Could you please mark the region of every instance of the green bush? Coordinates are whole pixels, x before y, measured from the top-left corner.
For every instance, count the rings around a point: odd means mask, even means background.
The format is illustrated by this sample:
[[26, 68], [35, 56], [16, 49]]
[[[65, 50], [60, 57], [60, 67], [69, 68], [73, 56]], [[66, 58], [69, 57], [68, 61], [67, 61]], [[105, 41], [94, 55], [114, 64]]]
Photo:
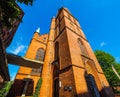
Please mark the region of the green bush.
[[12, 84], [12, 82], [5, 82], [5, 83], [4, 87], [0, 90], [0, 97], [5, 97], [5, 93], [6, 95], [9, 91]]
[[33, 95], [33, 97], [38, 97], [39, 95], [40, 90], [42, 82], [42, 78], [40, 78], [37, 83], [36, 87], [35, 92]]

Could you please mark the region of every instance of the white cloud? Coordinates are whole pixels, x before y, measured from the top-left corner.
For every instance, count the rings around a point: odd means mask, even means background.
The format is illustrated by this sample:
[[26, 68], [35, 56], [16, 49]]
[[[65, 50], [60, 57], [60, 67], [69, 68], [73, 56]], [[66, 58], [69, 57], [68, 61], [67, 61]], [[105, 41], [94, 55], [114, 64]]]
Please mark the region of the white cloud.
[[106, 43], [104, 41], [100, 43], [100, 47], [102, 47], [106, 45]]
[[15, 45], [11, 47], [7, 48], [6, 52], [8, 53], [12, 53], [17, 55], [24, 56], [27, 50], [28, 46], [20, 44], [16, 46]]
[[25, 47], [24, 45], [22, 45], [18, 46], [14, 51], [13, 49], [12, 53], [17, 54], [21, 52], [22, 52]]

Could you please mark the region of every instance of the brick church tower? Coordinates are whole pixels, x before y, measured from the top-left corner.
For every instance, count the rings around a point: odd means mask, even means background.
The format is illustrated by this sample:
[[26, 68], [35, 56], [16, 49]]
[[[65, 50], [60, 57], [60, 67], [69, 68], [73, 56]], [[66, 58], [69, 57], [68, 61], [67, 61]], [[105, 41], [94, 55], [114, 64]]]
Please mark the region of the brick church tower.
[[109, 85], [101, 68], [90, 46], [88, 41], [85, 36], [76, 18], [65, 8], [60, 8], [56, 17], [57, 18], [53, 18], [51, 24], [47, 46], [45, 58], [42, 73], [42, 79], [43, 81], [42, 86], [40, 92], [40, 97], [114, 97], [112, 90]]
[[[28, 88], [31, 86], [31, 90], [33, 84], [33, 92], [34, 90], [37, 82], [40, 77], [42, 77], [42, 82], [39, 97], [114, 97], [114, 94], [108, 83], [102, 70], [90, 46], [88, 41], [85, 36], [76, 18], [65, 8], [61, 8], [61, 10], [60, 8], [56, 17], [52, 18], [49, 34], [41, 35], [39, 37], [39, 30], [35, 32], [30, 44], [27, 52], [25, 57], [28, 58], [37, 60], [45, 62], [44, 63], [42, 67], [41, 65], [39, 69], [33, 69], [25, 67], [20, 67], [20, 68], [17, 74], [15, 81], [19, 79], [20, 80], [24, 80], [31, 79], [31, 83], [32, 84], [26, 85], [23, 86], [23, 90], [25, 87]], [[27, 92], [22, 91], [26, 96]]]

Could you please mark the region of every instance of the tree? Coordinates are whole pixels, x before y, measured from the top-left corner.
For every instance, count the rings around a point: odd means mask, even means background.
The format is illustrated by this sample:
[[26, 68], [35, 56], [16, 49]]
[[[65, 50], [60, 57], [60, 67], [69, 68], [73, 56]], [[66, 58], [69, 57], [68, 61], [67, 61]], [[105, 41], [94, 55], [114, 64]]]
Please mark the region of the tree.
[[6, 96], [10, 89], [12, 84], [12, 81], [8, 81], [7, 83], [6, 81], [4, 86], [0, 91], [0, 97], [6, 97]]
[[97, 50], [94, 52], [98, 60], [98, 61], [100, 64], [107, 79], [111, 87], [113, 87], [117, 85], [115, 84], [120, 85], [120, 80], [116, 75], [112, 69], [112, 65], [114, 65], [114, 66], [117, 71], [119, 71], [118, 73], [120, 74], [120, 65], [116, 62], [114, 57], [110, 54], [100, 50]]
[[[5, 52], [6, 54], [4, 43], [3, 36], [4, 32], [3, 31], [3, 27], [5, 27], [9, 28], [13, 25], [11, 25], [11, 21], [16, 20], [17, 20], [21, 21], [20, 16], [20, 11], [16, 3], [16, 2], [23, 3], [27, 5], [32, 5], [34, 0], [0, 0], [0, 55], [2, 55], [2, 59], [4, 60], [4, 64], [1, 64], [0, 62], [0, 65], [6, 66], [7, 64], [6, 56]], [[4, 88], [3, 91], [4, 93]]]
[[20, 20], [19, 15], [20, 15], [20, 11], [16, 4], [16, 2], [24, 3], [24, 4], [28, 5], [32, 5], [33, 4], [33, 0], [0, 0], [0, 25], [1, 27], [4, 26], [10, 27], [11, 25], [10, 19], [13, 20], [15, 19]]
[[120, 75], [120, 63], [116, 63], [114, 66], [119, 75]]
[[109, 67], [111, 67], [112, 64], [113, 66], [116, 62], [115, 63], [115, 58], [111, 55], [110, 54], [103, 51], [97, 50], [94, 52], [99, 62], [103, 69], [105, 69]]

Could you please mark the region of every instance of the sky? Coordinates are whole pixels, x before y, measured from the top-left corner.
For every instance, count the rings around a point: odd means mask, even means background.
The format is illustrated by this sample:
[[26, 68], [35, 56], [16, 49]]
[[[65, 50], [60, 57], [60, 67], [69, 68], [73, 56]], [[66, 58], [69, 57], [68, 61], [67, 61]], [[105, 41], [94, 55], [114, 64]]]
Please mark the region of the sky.
[[[83, 31], [87, 38], [93, 50], [93, 51], [98, 50], [102, 50], [109, 53], [114, 56], [117, 62], [120, 62], [120, 43], [119, 45], [120, 37], [120, 0], [35, 0], [33, 4], [33, 6], [27, 6], [23, 4], [20, 4], [18, 3], [21, 8], [24, 12], [23, 22], [20, 24], [15, 35], [11, 44], [7, 49], [6, 51], [10, 53], [13, 53], [22, 56], [24, 56], [29, 45], [31, 39], [36, 29], [40, 27], [40, 34], [44, 34], [49, 32], [51, 20], [52, 17], [56, 15], [59, 8], [64, 7], [68, 8], [69, 10], [72, 14], [79, 22], [81, 26]], [[15, 75], [19, 68], [18, 66], [12, 65], [9, 64], [9, 70], [11, 79], [14, 79]]]

